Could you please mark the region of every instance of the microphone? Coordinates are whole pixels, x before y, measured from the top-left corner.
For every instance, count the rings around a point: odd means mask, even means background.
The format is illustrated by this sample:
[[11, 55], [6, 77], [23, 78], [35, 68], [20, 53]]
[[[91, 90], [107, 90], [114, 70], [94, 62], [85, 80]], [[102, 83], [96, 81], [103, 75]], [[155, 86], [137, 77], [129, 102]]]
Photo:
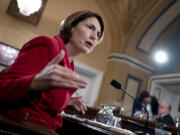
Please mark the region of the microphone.
[[134, 97], [128, 93], [126, 91], [119, 82], [114, 79], [113, 79], [110, 84], [115, 88], [118, 89], [122, 90], [122, 91], [130, 97], [136, 102], [143, 108], [144, 108], [145, 111], [147, 115], [145, 123], [145, 127], [144, 130], [143, 135], [146, 135], [148, 127], [149, 122], [148, 124], [149, 115], [147, 110], [145, 106], [141, 103]]

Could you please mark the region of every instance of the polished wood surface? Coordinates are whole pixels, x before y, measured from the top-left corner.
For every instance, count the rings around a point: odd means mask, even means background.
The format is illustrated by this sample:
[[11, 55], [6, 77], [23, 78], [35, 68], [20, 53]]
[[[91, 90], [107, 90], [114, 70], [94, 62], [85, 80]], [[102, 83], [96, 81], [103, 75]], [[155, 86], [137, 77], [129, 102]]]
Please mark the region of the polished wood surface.
[[[122, 118], [121, 125], [122, 128], [127, 129], [133, 132], [140, 131], [142, 132], [144, 129], [145, 120], [143, 119], [138, 119], [133, 117], [120, 114], [115, 113], [113, 114], [117, 117], [121, 117]], [[95, 118], [97, 114], [100, 109], [101, 108], [96, 108], [88, 107], [88, 109], [85, 115], [83, 116], [87, 119], [91, 119], [91, 120], [95, 119]], [[179, 131], [180, 134], [180, 128], [176, 128], [176, 127], [168, 125], [165, 125], [163, 128], [163, 130], [167, 131], [172, 133], [172, 135], [177, 135]], [[155, 133], [155, 128], [157, 123], [153, 121], [149, 121], [149, 123], [148, 130], [147, 130], [149, 134], [154, 135]], [[65, 110], [65, 112], [71, 114], [75, 114], [76, 112], [73, 108], [72, 106], [68, 106]]]
[[57, 131], [60, 135], [68, 135], [74, 133], [72, 134], [79, 135], [77, 134], [82, 135], [80, 134], [85, 135], [125, 135], [125, 134], [113, 131], [107, 128], [100, 126], [96, 126], [96, 125], [85, 122], [80, 121], [73, 119], [65, 117], [63, 117], [63, 127]]
[[[143, 119], [139, 119], [132, 117], [120, 114], [115, 113], [114, 115], [118, 117], [121, 117], [123, 119], [122, 122], [122, 127], [124, 127], [124, 128], [128, 126], [129, 130], [131, 130], [135, 129], [135, 126], [137, 130], [140, 130], [144, 128], [143, 125], [145, 124], [145, 120]], [[163, 129], [172, 133], [172, 135], [177, 135], [178, 132], [180, 132], [180, 128], [176, 128], [175, 126], [168, 125], [164, 125], [164, 128]], [[149, 127], [148, 129], [149, 133], [154, 134], [155, 134], [154, 131], [155, 133], [154, 129], [155, 129], [157, 123], [153, 121], [149, 121], [149, 126], [147, 127]]]
[[[84, 117], [85, 121], [80, 121], [82, 120], [75, 119], [68, 117], [63, 117], [63, 128], [62, 128], [57, 131], [60, 135], [66, 135], [74, 133], [72, 134], [76, 134], [97, 135], [116, 135], [121, 134], [119, 135], [124, 135], [123, 130], [118, 130], [114, 128], [106, 126], [99, 125], [95, 123], [91, 123], [87, 121], [93, 120], [95, 119], [97, 114], [100, 109], [101, 108], [96, 108], [88, 107], [88, 109], [86, 113], [83, 117]], [[27, 121], [15, 121], [9, 118], [0, 115], [0, 135], [51, 135], [57, 135], [57, 133], [46, 128], [26, 122]], [[133, 132], [138, 131], [143, 131], [144, 129], [145, 120], [139, 119], [134, 118], [129, 116], [114, 113], [115, 117], [119, 117], [122, 119], [121, 124], [121, 128], [129, 130]], [[165, 126], [163, 129], [172, 133], [172, 135], [177, 135], [179, 131], [180, 133], [180, 128], [178, 128], [171, 126]], [[148, 133], [152, 135], [156, 134], [155, 133], [155, 129], [156, 123], [152, 121], [149, 121]], [[65, 113], [72, 114], [70, 115], [77, 113], [73, 108], [72, 106], [68, 106], [65, 110]]]
[[42, 127], [41, 126], [26, 122], [27, 121], [16, 121], [1, 115], [0, 116], [0, 135], [58, 135], [57, 133], [53, 131], [46, 128]]

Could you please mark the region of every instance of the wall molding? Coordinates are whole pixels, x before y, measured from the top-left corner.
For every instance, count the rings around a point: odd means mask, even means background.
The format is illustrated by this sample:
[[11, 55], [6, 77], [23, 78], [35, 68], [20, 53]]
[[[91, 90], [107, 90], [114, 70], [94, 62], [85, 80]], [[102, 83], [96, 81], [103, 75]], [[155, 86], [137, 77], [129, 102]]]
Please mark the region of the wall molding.
[[84, 90], [85, 92], [84, 98], [87, 106], [92, 106], [96, 105], [97, 100], [98, 96], [101, 83], [103, 76], [103, 72], [99, 71], [99, 70], [82, 63], [78, 62], [79, 61], [74, 61], [75, 65], [75, 69], [76, 73], [83, 75], [89, 78], [88, 86], [86, 90]]
[[179, 12], [174, 12], [179, 10], [180, 1], [174, 0], [162, 11], [161, 12], [152, 22], [147, 28], [142, 35], [139, 40], [136, 46], [136, 49], [146, 54], [150, 52], [152, 48], [155, 44], [161, 35], [179, 18]]
[[179, 83], [180, 81], [180, 73], [174, 73], [176, 74], [172, 74], [160, 75], [152, 76], [149, 78], [148, 83], [147, 90], [151, 92], [150, 93], [154, 94], [153, 93], [153, 91], [151, 91], [154, 87], [154, 85], [161, 83], [169, 83], [174, 82]]
[[139, 60], [125, 54], [117, 53], [112, 53], [112, 55], [111, 53], [109, 57], [108, 55], [108, 59], [110, 60], [124, 63], [139, 69], [140, 70], [149, 74], [151, 74], [153, 71], [153, 67], [150, 66], [144, 63]]

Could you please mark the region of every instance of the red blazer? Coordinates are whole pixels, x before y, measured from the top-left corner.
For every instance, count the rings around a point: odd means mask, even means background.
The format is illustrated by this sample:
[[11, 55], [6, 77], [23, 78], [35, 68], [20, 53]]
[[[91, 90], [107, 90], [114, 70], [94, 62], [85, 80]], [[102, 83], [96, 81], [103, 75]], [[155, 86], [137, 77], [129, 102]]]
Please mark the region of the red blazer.
[[15, 61], [7, 70], [4, 74], [0, 75], [0, 106], [1, 113], [10, 116], [19, 120], [25, 120], [55, 130], [62, 126], [62, 121], [60, 113], [67, 105], [69, 101], [71, 96], [75, 91], [75, 90], [66, 89], [62, 89], [58, 88], [47, 91], [37, 92], [29, 92], [29, 86], [31, 79], [47, 65], [49, 61], [53, 59], [60, 51], [62, 48], [65, 52], [65, 58], [59, 63], [68, 68], [74, 70], [74, 66], [73, 62], [69, 64], [69, 61], [63, 40], [58, 36], [56, 36], [53, 38], [46, 36], [41, 36], [33, 39], [26, 43], [22, 49], [21, 49], [19, 54]]

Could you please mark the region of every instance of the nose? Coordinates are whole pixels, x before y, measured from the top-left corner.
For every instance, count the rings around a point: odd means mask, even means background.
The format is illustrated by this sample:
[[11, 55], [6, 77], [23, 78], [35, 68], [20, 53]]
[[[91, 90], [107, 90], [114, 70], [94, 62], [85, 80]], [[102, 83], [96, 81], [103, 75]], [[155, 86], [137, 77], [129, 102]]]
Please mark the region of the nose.
[[96, 32], [93, 32], [92, 34], [91, 32], [90, 39], [94, 41], [98, 41], [98, 37]]

